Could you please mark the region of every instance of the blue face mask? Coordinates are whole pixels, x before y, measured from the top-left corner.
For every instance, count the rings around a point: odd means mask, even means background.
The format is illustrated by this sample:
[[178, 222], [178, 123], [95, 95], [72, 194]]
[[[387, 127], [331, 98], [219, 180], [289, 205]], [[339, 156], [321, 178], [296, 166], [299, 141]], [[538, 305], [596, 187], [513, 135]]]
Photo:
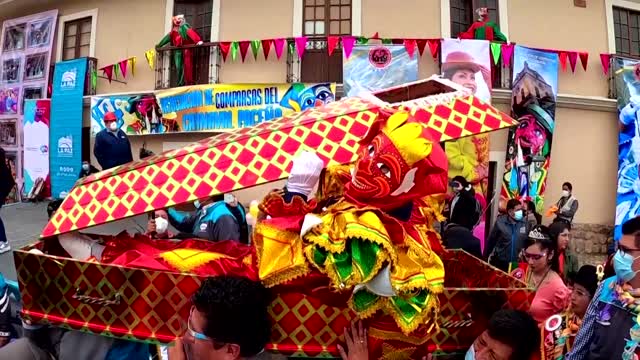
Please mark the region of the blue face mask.
[[475, 350], [473, 344], [472, 345], [467, 352], [465, 356], [465, 360], [475, 360]]
[[517, 221], [521, 221], [523, 218], [523, 212], [522, 210], [518, 210], [514, 212], [514, 219]]
[[619, 249], [615, 254], [613, 260], [613, 264], [616, 275], [618, 279], [625, 282], [629, 281], [635, 277], [636, 273], [632, 268], [634, 261], [640, 257], [633, 258], [629, 254], [625, 254]]

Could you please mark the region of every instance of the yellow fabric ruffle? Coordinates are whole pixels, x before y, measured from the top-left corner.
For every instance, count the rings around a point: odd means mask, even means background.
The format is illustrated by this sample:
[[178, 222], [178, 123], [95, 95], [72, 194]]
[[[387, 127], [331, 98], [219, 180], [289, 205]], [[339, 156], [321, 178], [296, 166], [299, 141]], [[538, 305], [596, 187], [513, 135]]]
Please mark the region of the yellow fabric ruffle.
[[175, 268], [183, 272], [189, 272], [196, 268], [212, 261], [225, 258], [229, 258], [229, 256], [219, 253], [210, 252], [197, 249], [183, 248], [161, 253], [159, 256]]
[[302, 240], [299, 234], [290, 231], [282, 230], [264, 223], [259, 223], [254, 230], [254, 241], [258, 258], [258, 264], [259, 276], [265, 286], [270, 287], [281, 284], [308, 273], [309, 269], [304, 256]]

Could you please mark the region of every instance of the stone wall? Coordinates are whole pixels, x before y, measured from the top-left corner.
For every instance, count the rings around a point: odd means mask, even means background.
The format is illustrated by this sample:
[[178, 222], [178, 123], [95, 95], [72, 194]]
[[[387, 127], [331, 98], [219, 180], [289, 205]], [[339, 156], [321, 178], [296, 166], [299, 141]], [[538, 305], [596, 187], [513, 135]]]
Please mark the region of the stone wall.
[[572, 227], [570, 246], [578, 255], [580, 265], [589, 264], [595, 265], [603, 263], [606, 259], [608, 246], [613, 242], [613, 226], [609, 225], [589, 224], [580, 224], [574, 223]]

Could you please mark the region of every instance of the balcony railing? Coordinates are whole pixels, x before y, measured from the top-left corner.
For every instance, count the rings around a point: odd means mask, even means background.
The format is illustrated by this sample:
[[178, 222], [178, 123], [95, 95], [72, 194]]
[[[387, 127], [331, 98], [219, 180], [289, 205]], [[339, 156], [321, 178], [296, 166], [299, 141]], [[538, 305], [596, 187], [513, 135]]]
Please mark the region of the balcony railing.
[[[220, 51], [217, 43], [205, 43], [201, 45], [189, 45], [177, 47], [164, 47], [156, 49], [155, 84], [155, 89], [165, 89], [180, 86], [217, 83], [219, 77]], [[178, 64], [182, 61], [183, 71], [182, 75], [178, 70]]]

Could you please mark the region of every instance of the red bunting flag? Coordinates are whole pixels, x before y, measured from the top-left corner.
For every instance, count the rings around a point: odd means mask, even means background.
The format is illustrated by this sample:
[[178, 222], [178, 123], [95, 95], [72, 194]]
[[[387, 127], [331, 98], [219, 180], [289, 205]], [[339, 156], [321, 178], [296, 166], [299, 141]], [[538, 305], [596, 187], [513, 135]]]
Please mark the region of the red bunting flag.
[[574, 51], [569, 51], [568, 54], [569, 62], [573, 73], [574, 72], [575, 72], [577, 62], [578, 54], [578, 53]]
[[508, 43], [510, 44], [503, 44], [502, 46], [502, 50], [503, 66], [506, 67], [510, 67], [511, 65], [511, 60], [513, 55], [514, 49], [514, 44]]
[[356, 41], [356, 37], [352, 36], [343, 36], [342, 38], [342, 42], [344, 53], [347, 60], [351, 55], [354, 46]]
[[101, 69], [107, 78], [109, 82], [110, 83], [111, 83], [113, 75], [113, 66], [109, 65]]
[[307, 41], [307, 37], [303, 36], [301, 37], [296, 37], [295, 40], [296, 48], [299, 59], [302, 59], [303, 56], [306, 48]]
[[266, 60], [267, 60], [269, 55], [271, 46], [273, 41], [272, 39], [264, 39], [266, 40], [261, 40], [263, 52], [265, 59]]
[[379, 34], [377, 31], [371, 38], [371, 39], [380, 40]]
[[579, 52], [579, 56], [584, 70], [586, 71], [587, 69], [588, 59], [589, 55], [588, 52]]
[[606, 75], [608, 75], [610, 67], [610, 64], [611, 54], [600, 54], [601, 63], [603, 72]]
[[431, 39], [427, 40], [431, 55], [435, 61], [438, 57], [438, 55], [440, 44], [440, 39]]
[[274, 46], [277, 57], [277, 59], [280, 59], [283, 53], [286, 41], [284, 38], [277, 38], [279, 39], [274, 39]]
[[240, 41], [239, 44], [240, 53], [242, 61], [244, 62], [246, 57], [247, 52], [250, 45], [250, 41]]
[[563, 51], [559, 51], [558, 53], [560, 65], [563, 72], [566, 71], [566, 68], [568, 56], [567, 52]]
[[118, 63], [120, 71], [124, 79], [125, 78], [126, 78], [127, 69], [128, 63], [128, 59], [124, 60], [123, 60]]
[[421, 56], [423, 56], [424, 51], [426, 47], [427, 41], [426, 39], [417, 39], [416, 41], [420, 57]]
[[407, 52], [410, 58], [413, 59], [415, 51], [416, 44], [416, 40], [414, 39], [405, 39], [404, 41], [404, 45]]
[[231, 42], [220, 42], [219, 44], [223, 59], [223, 61], [227, 62], [226, 61], [231, 47]]
[[337, 36], [328, 36], [327, 39], [327, 47], [329, 56], [331, 56], [336, 48], [339, 41], [339, 37]]

